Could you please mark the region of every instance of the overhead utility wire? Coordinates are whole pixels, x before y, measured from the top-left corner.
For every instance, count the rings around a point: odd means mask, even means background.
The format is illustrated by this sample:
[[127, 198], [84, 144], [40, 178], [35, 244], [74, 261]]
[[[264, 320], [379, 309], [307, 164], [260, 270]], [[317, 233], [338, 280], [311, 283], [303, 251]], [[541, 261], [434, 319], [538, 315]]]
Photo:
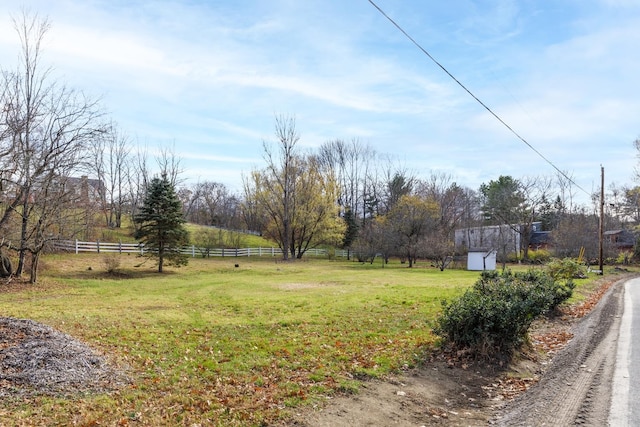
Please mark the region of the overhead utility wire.
[[440, 68], [452, 79], [472, 97], [492, 115], [513, 134], [546, 162], [550, 165], [566, 179], [588, 195], [592, 193], [587, 192], [564, 172], [558, 168], [555, 164], [548, 159], [534, 147], [525, 139], [521, 136], [489, 107], [474, 94], [427, 51], [413, 38], [398, 24], [390, 17], [372, 0], [368, 0], [374, 7], [402, 33], [419, 49]]

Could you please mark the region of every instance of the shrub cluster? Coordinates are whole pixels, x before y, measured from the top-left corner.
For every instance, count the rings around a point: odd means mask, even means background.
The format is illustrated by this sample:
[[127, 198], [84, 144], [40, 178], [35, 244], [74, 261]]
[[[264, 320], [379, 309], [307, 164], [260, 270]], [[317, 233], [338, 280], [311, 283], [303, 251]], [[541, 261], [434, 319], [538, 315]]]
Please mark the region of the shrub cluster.
[[567, 281], [573, 279], [586, 277], [586, 270], [584, 266], [575, 260], [570, 258], [566, 258], [562, 259], [554, 259], [547, 264], [547, 271], [552, 278], [556, 280], [563, 280]]
[[542, 264], [546, 263], [551, 260], [551, 252], [547, 250], [543, 249], [538, 249], [536, 250], [532, 250], [528, 252], [529, 261], [533, 264]]
[[509, 355], [526, 340], [529, 327], [535, 318], [556, 307], [571, 296], [574, 286], [571, 280], [562, 283], [555, 280], [549, 273], [539, 270], [531, 270], [523, 273], [513, 273], [507, 270], [501, 274], [494, 272], [483, 272], [479, 280], [459, 298], [450, 303], [443, 302], [443, 312], [437, 320], [434, 332], [459, 349], [467, 349], [478, 356], [491, 357]]

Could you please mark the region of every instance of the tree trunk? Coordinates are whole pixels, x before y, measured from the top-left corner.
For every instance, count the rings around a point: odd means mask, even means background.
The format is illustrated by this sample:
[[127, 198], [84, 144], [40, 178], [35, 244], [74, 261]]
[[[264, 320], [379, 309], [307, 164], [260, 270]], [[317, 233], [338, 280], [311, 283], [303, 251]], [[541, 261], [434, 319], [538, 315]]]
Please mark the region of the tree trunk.
[[[27, 236], [28, 217], [26, 211], [29, 207], [26, 201], [23, 205], [23, 210], [21, 224], [21, 234], [19, 252], [19, 258], [18, 265], [15, 272], [15, 277], [21, 277], [25, 267], [26, 244]], [[28, 199], [28, 194], [25, 198]]]
[[38, 253], [34, 253], [31, 255], [31, 259], [30, 278], [30, 283], [33, 284], [37, 283], [38, 277], [38, 270], [40, 254]]

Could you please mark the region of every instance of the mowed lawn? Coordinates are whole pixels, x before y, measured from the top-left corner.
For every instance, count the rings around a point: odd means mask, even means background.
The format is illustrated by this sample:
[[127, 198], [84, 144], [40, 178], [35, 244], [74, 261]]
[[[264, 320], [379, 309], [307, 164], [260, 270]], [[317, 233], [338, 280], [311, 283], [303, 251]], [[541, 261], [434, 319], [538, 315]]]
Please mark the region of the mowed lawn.
[[268, 258], [191, 259], [189, 266], [158, 275], [150, 263], [140, 266], [140, 257], [121, 255], [121, 273], [117, 277], [106, 275], [105, 254], [49, 256], [43, 262], [42, 283], [32, 287], [0, 292], [0, 316], [27, 318], [42, 322], [80, 339], [127, 370], [131, 384], [113, 393], [62, 398], [46, 397], [0, 404], [0, 415], [3, 425], [196, 425], [245, 426], [277, 423], [302, 407], [321, 404], [328, 396], [356, 391], [360, 380], [416, 364], [434, 344], [431, 323], [441, 308], [441, 300], [458, 295], [478, 278], [479, 273], [456, 270], [440, 271], [420, 262], [413, 270], [396, 262], [386, 266], [324, 260], [284, 263]]

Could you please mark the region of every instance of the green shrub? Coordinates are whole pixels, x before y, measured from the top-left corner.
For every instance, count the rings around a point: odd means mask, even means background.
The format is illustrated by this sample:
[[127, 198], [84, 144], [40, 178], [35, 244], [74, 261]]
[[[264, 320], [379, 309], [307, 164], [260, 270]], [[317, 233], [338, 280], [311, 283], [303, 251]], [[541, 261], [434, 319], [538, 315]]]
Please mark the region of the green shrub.
[[537, 264], [543, 264], [549, 262], [551, 258], [551, 254], [548, 250], [542, 249], [536, 249], [538, 250], [533, 250], [528, 252], [529, 261], [532, 263]]
[[562, 259], [553, 259], [547, 266], [547, 270], [550, 276], [556, 280], [563, 280], [567, 281], [576, 278], [582, 278], [586, 277], [586, 271], [585, 267], [572, 258], [564, 258]]
[[621, 251], [618, 255], [615, 261], [615, 264], [620, 265], [628, 265], [633, 257], [633, 252], [629, 251]]
[[510, 252], [506, 255], [506, 259], [508, 263], [518, 263], [522, 258], [522, 252]]
[[443, 312], [437, 320], [434, 332], [458, 348], [465, 348], [477, 355], [491, 357], [510, 354], [527, 339], [527, 331], [535, 318], [556, 307], [571, 296], [573, 285], [571, 281], [564, 283], [556, 282], [548, 273], [538, 270], [529, 271], [515, 274], [507, 271], [501, 274], [495, 272], [483, 272], [479, 280], [459, 298], [450, 303], [443, 302]]

